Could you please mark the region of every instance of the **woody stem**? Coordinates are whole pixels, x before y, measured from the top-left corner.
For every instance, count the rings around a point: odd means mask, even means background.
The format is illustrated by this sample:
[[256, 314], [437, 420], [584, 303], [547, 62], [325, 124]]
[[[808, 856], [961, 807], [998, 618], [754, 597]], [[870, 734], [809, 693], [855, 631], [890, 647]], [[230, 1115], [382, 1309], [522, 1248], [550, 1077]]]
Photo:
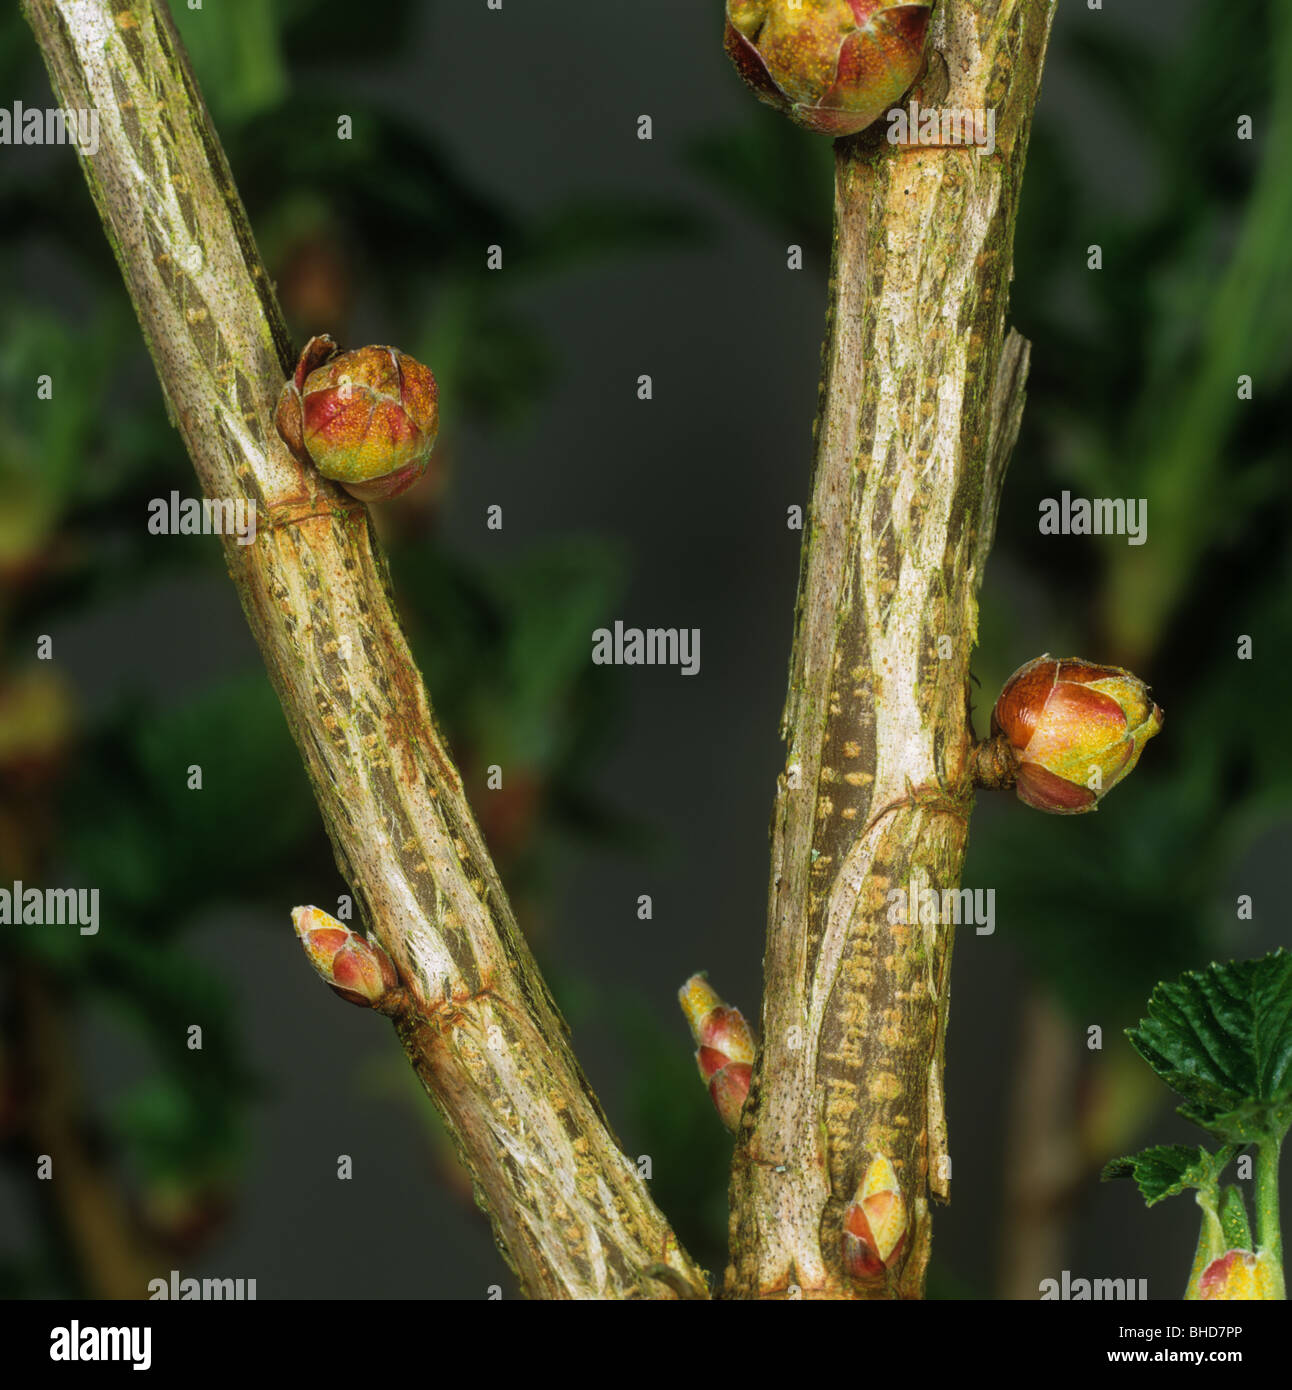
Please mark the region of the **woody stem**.
[[[959, 884], [975, 768], [964, 697], [977, 624], [977, 597], [994, 530], [1000, 488], [1021, 417], [1028, 345], [1006, 325], [1015, 217], [1031, 120], [1053, 11], [1053, 0], [961, 0], [937, 7], [929, 37], [950, 75], [948, 106], [997, 109], [995, 152], [893, 147], [875, 130], [836, 143], [835, 243], [809, 526], [805, 534], [789, 692], [782, 728], [788, 751], [775, 802], [761, 1049], [733, 1161], [728, 1297], [830, 1299], [921, 1295], [929, 1251], [929, 1201], [949, 1196], [949, 1163], [942, 1086], [942, 1049], [948, 1008], [951, 932], [889, 923], [888, 891], [916, 881], [945, 890]], [[842, 1250], [844, 1212], [868, 1166], [881, 1154], [893, 1167], [910, 1233], [891, 1281], [869, 1289], [848, 1276]]]

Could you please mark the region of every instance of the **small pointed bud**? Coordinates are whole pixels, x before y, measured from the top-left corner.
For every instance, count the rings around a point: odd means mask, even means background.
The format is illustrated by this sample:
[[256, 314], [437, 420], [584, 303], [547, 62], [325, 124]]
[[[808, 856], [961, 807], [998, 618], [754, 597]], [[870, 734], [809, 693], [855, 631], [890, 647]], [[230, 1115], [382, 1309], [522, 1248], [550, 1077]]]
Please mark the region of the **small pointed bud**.
[[1121, 668], [1094, 665], [1076, 658], [1058, 659], [1046, 655], [1022, 666], [1005, 684], [993, 710], [991, 732], [1012, 750], [1018, 798], [1036, 809], [1057, 814], [1077, 814], [1094, 809], [1102, 797], [1133, 770], [1147, 741], [1161, 729], [1164, 717], [1141, 680]]
[[846, 1273], [857, 1282], [867, 1284], [882, 1282], [888, 1270], [896, 1264], [904, 1250], [908, 1224], [906, 1206], [891, 1163], [883, 1153], [876, 1155], [868, 1165], [852, 1201], [845, 1210], [842, 1237], [842, 1261]]
[[711, 1098], [725, 1126], [734, 1133], [738, 1129], [741, 1112], [749, 1092], [756, 1046], [752, 1032], [740, 1011], [727, 1006], [701, 973], [691, 977], [679, 991], [679, 1000], [698, 1046], [696, 1059], [701, 1077], [708, 1085]]
[[281, 390], [275, 418], [279, 434], [299, 462], [313, 464], [323, 476], [338, 482], [360, 500], [369, 501], [396, 496], [417, 482], [426, 470], [438, 430], [438, 387], [430, 369], [395, 348], [375, 345], [341, 353], [331, 338], [322, 334], [307, 343], [293, 375]]
[[1203, 1272], [1199, 1281], [1198, 1296], [1199, 1300], [1224, 1300], [1237, 1301], [1280, 1300], [1272, 1257], [1267, 1252], [1255, 1253], [1251, 1251], [1234, 1249], [1211, 1262]]
[[314, 906], [293, 908], [292, 917], [296, 932], [315, 971], [343, 998], [359, 1006], [375, 1008], [383, 1012], [395, 1012], [403, 998], [394, 964], [381, 946]]
[[759, 99], [810, 131], [836, 136], [854, 134], [872, 123], [916, 81], [924, 65], [926, 41], [932, 8], [930, 0], [727, 0], [724, 46], [738, 73]]

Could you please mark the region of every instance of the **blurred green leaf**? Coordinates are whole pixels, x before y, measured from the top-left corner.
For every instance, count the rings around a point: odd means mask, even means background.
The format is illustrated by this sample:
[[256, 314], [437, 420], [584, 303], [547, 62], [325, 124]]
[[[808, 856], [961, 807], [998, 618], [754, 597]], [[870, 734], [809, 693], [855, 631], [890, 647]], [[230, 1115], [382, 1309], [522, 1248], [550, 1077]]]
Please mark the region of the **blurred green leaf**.
[[281, 17], [277, 0], [211, 0], [205, 5], [174, 4], [170, 10], [218, 129], [227, 121], [237, 121], [279, 104], [288, 90], [280, 43]]
[[692, 245], [706, 235], [707, 225], [692, 211], [654, 199], [613, 198], [604, 195], [580, 197], [565, 203], [531, 225], [521, 246], [527, 273], [546, 273], [585, 266], [606, 255]]
[[5, 304], [6, 334], [0, 346], [0, 390], [8, 406], [0, 422], [0, 482], [7, 503], [0, 516], [0, 555], [11, 556], [43, 542], [77, 494], [91, 492], [95, 482], [83, 466], [99, 430], [98, 404], [105, 392], [112, 372], [120, 324], [115, 315], [106, 312], [88, 323], [74, 323], [30, 302]]
[[[996, 888], [998, 930], [1019, 949], [1030, 966], [1047, 982], [1074, 1018], [1100, 1018], [1110, 1025], [1133, 1019], [1148, 991], [1161, 976], [1181, 970], [1207, 952], [1212, 923], [1213, 828], [1205, 801], [1181, 799], [1178, 785], [1166, 777], [1153, 777], [1142, 767], [1094, 813], [1062, 819], [1040, 814], [1013, 802], [1003, 805], [993, 833], [971, 836], [964, 881]], [[1149, 763], [1155, 750], [1151, 746], [1143, 762]]]
[[240, 1138], [229, 1105], [210, 1105], [205, 1090], [177, 1077], [163, 1077], [142, 1083], [116, 1103], [112, 1119], [112, 1131], [129, 1146], [143, 1176], [152, 1183], [161, 1180], [192, 1185], [224, 1175], [237, 1151]]
[[[169, 931], [186, 921], [190, 903], [208, 901], [213, 869], [228, 894], [243, 894], [280, 869], [305, 836], [318, 831], [317, 811], [274, 691], [259, 672], [227, 680], [177, 708], [140, 717], [129, 709], [108, 722], [96, 736], [97, 757], [69, 787], [66, 839], [70, 856], [86, 879], [101, 888], [105, 911], [121, 916], [135, 911]], [[201, 767], [202, 789], [188, 788], [190, 765]]]
[[383, 0], [380, 11], [380, 22], [371, 22], [366, 14], [357, 11], [352, 0], [276, 0], [286, 27], [286, 43], [294, 59], [302, 63], [319, 62], [334, 66], [340, 62], [370, 62], [403, 54], [411, 38], [414, 18], [425, 14], [428, 8], [427, 0]]
[[610, 610], [623, 582], [623, 561], [613, 549], [603, 544], [569, 538], [533, 548], [519, 560], [497, 565], [481, 577], [440, 552], [422, 549], [395, 554], [394, 569], [415, 628], [417, 649], [423, 652], [434, 702], [446, 725], [489, 753], [487, 762], [516, 763], [547, 772], [572, 750], [580, 737], [570, 711], [575, 688], [594, 675], [590, 662], [591, 633]]

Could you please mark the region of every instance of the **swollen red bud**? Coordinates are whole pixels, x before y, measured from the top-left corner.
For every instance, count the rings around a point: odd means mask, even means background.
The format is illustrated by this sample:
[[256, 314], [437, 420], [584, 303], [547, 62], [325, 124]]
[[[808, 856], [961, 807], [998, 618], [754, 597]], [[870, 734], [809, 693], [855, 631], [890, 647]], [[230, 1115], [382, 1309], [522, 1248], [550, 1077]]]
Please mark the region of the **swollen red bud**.
[[1229, 1251], [1209, 1264], [1200, 1277], [1197, 1296], [1201, 1300], [1227, 1300], [1236, 1301], [1281, 1300], [1282, 1296], [1278, 1290], [1274, 1261], [1269, 1254], [1235, 1249]]
[[1003, 738], [1013, 755], [1018, 798], [1037, 809], [1058, 814], [1076, 814], [1094, 809], [1101, 797], [1133, 770], [1145, 745], [1163, 726], [1162, 710], [1150, 699], [1148, 687], [1130, 672], [1116, 667], [1095, 665], [1076, 658], [1058, 659], [1046, 655], [1024, 665], [1008, 679], [992, 712], [992, 735]]
[[868, 1284], [883, 1282], [887, 1271], [897, 1263], [905, 1247], [908, 1223], [906, 1206], [891, 1163], [883, 1153], [875, 1155], [867, 1167], [853, 1199], [846, 1208], [843, 1221], [841, 1253], [845, 1272], [858, 1283]]
[[740, 75], [760, 99], [808, 130], [833, 136], [851, 135], [865, 128], [903, 95], [921, 73], [932, 3], [901, 3], [894, 0], [727, 0], [724, 46]]
[[341, 997], [359, 1006], [375, 1008], [382, 1012], [396, 1012], [404, 996], [393, 962], [381, 946], [314, 906], [293, 908], [292, 919], [296, 932], [314, 969]]
[[397, 495], [416, 483], [426, 470], [438, 429], [438, 388], [429, 368], [390, 346], [369, 346], [342, 354], [329, 336], [311, 338], [281, 393], [275, 415], [278, 432], [299, 462], [313, 464], [323, 476], [338, 482], [360, 500], [369, 501]]
[[749, 1091], [756, 1046], [752, 1032], [740, 1011], [727, 1006], [712, 988], [702, 973], [691, 977], [679, 991], [679, 1000], [698, 1046], [696, 1058], [701, 1078], [707, 1083], [712, 1100], [725, 1126], [734, 1133], [738, 1129], [741, 1112]]

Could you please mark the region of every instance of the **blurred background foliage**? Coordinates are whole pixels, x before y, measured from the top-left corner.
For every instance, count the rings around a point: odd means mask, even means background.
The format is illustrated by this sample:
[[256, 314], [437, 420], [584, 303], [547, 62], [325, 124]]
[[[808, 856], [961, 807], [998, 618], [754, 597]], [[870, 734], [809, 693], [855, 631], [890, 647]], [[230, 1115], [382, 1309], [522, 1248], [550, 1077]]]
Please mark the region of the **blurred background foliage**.
[[[129, 925], [103, 934], [90, 953], [76, 934], [10, 926], [0, 937], [0, 957], [10, 974], [0, 1078], [0, 1138], [23, 1175], [64, 1124], [75, 1129], [85, 1159], [81, 1199], [40, 1201], [49, 1248], [0, 1264], [0, 1289], [13, 1294], [119, 1292], [164, 1251], [193, 1258], [214, 1233], [236, 1187], [257, 1072], [243, 1047], [233, 989], [185, 949], [194, 916], [210, 908], [214, 864], [232, 854], [236, 871], [217, 874], [221, 893], [282, 912], [336, 876], [308, 786], [272, 691], [261, 673], [220, 677], [170, 703], [128, 688], [91, 707], [47, 664], [33, 660], [37, 635], [126, 594], [222, 569], [218, 545], [158, 546], [137, 523], [149, 498], [187, 491], [141, 337], [76, 163], [55, 151], [38, 165], [0, 166], [4, 256], [42, 260], [37, 283], [5, 277], [0, 382], [8, 408], [0, 425], [0, 569], [6, 661], [0, 697], [0, 881], [42, 882], [55, 872], [95, 886]], [[436, 494], [451, 485], [463, 420], [499, 430], [521, 428], [557, 369], [541, 330], [518, 305], [530, 278], [566, 274], [595, 259], [647, 252], [698, 236], [697, 216], [679, 207], [590, 194], [529, 220], [480, 190], [437, 142], [377, 101], [346, 100], [354, 138], [337, 139], [337, 107], [301, 75], [332, 54], [318, 35], [346, 31], [348, 59], [378, 58], [403, 43], [418, 6], [386, 4], [381, 25], [352, 26], [346, 4], [240, 1], [219, 25], [180, 5], [174, 11], [297, 341], [324, 329], [350, 345], [357, 325], [378, 321], [387, 337], [434, 364], [444, 404], [435, 478], [413, 505], [381, 517], [406, 626], [487, 835], [525, 924], [536, 929], [551, 841], [567, 834], [627, 848], [649, 842], [649, 832], [589, 791], [583, 771], [599, 759], [615, 718], [614, 702], [589, 687], [588, 633], [604, 619], [623, 583], [624, 564], [613, 543], [575, 537], [485, 570], [436, 542]], [[33, 1055], [35, 1037], [103, 1004], [147, 1042], [151, 1074], [119, 1094], [48, 1108], [50, 1048]], [[38, 55], [18, 12], [0, 18], [0, 73], [5, 91], [42, 91]], [[95, 1206], [124, 1248], [119, 1258], [88, 1247], [76, 1224]], [[484, 248], [497, 241], [521, 269], [504, 277], [486, 271]], [[485, 796], [483, 751], [506, 769], [504, 790]], [[37, 400], [31, 383], [50, 375], [58, 408]], [[194, 795], [181, 770], [219, 768]], [[188, 1050], [187, 1024], [203, 1019], [203, 1048]], [[456, 1164], [443, 1137], [432, 1139], [446, 1170]], [[59, 304], [58, 284], [73, 285], [79, 305]], [[129, 1189], [129, 1201], [105, 1196], [118, 1177]], [[34, 1184], [33, 1200], [65, 1184]]]
[[[1069, 1257], [1095, 1172], [1107, 1157], [1136, 1143], [1161, 1097], [1117, 1031], [1139, 1017], [1154, 981], [1218, 958], [1259, 954], [1234, 888], [1257, 845], [1288, 824], [1292, 742], [1268, 727], [1287, 699], [1283, 649], [1292, 633], [1286, 400], [1292, 335], [1292, 26], [1270, 0], [1208, 0], [1167, 41], [1086, 27], [1064, 39], [1065, 118], [1039, 112], [1019, 220], [1013, 320], [1034, 345], [1027, 406], [981, 608], [978, 731], [1009, 671], [1043, 649], [1129, 665], [1153, 684], [1167, 728], [1101, 814], [1060, 822], [990, 802], [976, 816], [965, 883], [992, 886], [1025, 967], [1019, 1041], [1000, 1078], [958, 1070], [952, 1022], [951, 1089], [1007, 1091], [991, 1204], [998, 1248], [974, 1265], [934, 1256], [934, 1294], [1028, 1296]], [[95, 883], [115, 918], [90, 952], [65, 933], [1, 930], [0, 1139], [12, 1183], [40, 1217], [29, 1244], [0, 1245], [0, 1291], [16, 1296], [121, 1293], [179, 1260], [201, 1261], [237, 1203], [263, 1083], [239, 1022], [236, 961], [223, 975], [192, 949], [196, 927], [223, 901], [260, 906], [282, 930], [287, 908], [337, 880], [306, 782], [268, 683], [257, 671], [211, 672], [160, 697], [147, 684], [76, 685], [33, 656], [37, 635], [115, 612], [129, 596], [221, 573], [217, 544], [155, 545], [139, 522], [149, 498], [188, 489], [135, 320], [72, 159], [0, 161], [3, 261], [25, 271], [0, 278], [0, 491], [0, 881]], [[614, 538], [570, 535], [487, 565], [458, 551], [439, 523], [470, 437], [522, 438], [563, 367], [525, 298], [534, 283], [711, 239], [725, 208], [826, 260], [830, 241], [831, 150], [760, 107], [689, 142], [684, 165], [705, 196], [674, 201], [589, 190], [539, 212], [519, 210], [477, 184], [443, 144], [382, 100], [345, 95], [355, 138], [337, 141], [334, 34], [346, 33], [346, 61], [378, 64], [406, 43], [419, 6], [394, 0], [378, 25], [354, 25], [340, 0], [228, 0], [236, 23], [202, 24], [181, 5], [174, 10], [294, 334], [392, 340], [435, 366], [445, 410], [433, 482], [378, 514], [409, 636], [518, 910], [571, 1021], [607, 1029], [631, 1079], [617, 1108], [632, 1134], [649, 1136], [656, 1195], [702, 1263], [722, 1265], [727, 1139], [709, 1111], [680, 1028], [668, 1032], [626, 981], [591, 980], [551, 926], [553, 875], [569, 842], [651, 857], [660, 830], [595, 790], [595, 769], [614, 753], [623, 713], [607, 672], [592, 680], [587, 633], [612, 617], [631, 575]], [[1083, 496], [1148, 497], [1150, 543], [1141, 548], [1038, 535], [1037, 502], [1066, 488]], [[102, 1095], [80, 1075], [74, 1038], [84, 1016], [109, 1016], [143, 1048], [135, 1081]], [[394, 1050], [363, 1084], [407, 1099], [449, 1188], [470, 1199], [430, 1111]], [[45, 91], [29, 32], [14, 13], [0, 18], [0, 91]], [[1072, 110], [1095, 110], [1143, 179], [1133, 199], [1104, 172]], [[69, 1153], [70, 1182], [32, 1182], [35, 1154]], [[1088, 270], [1073, 225], [1102, 246], [1102, 270]], [[488, 274], [483, 248], [505, 243], [510, 274]], [[506, 767], [505, 792], [483, 793], [487, 762]], [[53, 376], [58, 409], [35, 399], [33, 380]], [[181, 770], [219, 767], [194, 796]], [[201, 1052], [184, 1040], [194, 1017], [206, 1030]], [[1103, 1051], [1082, 1046], [1092, 1022], [1103, 1027]], [[1255, 140], [1235, 138], [1242, 113], [1253, 116]], [[1239, 635], [1251, 634], [1255, 660], [1238, 661]]]

